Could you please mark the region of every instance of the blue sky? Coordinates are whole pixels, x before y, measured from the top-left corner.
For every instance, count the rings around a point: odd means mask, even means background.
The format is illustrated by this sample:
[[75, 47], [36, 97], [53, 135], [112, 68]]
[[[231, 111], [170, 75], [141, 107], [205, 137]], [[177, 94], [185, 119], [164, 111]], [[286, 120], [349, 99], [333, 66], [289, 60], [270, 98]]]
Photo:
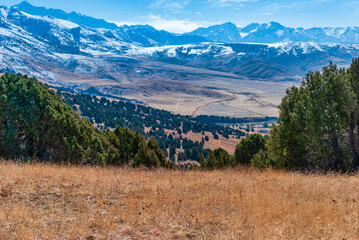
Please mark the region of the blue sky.
[[[158, 29], [164, 29], [173, 32], [181, 33], [191, 31], [198, 27], [222, 23], [230, 21], [238, 25], [245, 25], [254, 22], [264, 23], [265, 22], [276, 21], [286, 26], [307, 28], [317, 26], [322, 27], [359, 26], [359, 0], [285, 0], [181, 0], [177, 1], [171, 0], [60, 0], [29, 0], [27, 1], [36, 6], [44, 6], [48, 8], [58, 8], [67, 11], [74, 11], [91, 16], [104, 19], [121, 24], [149, 24]], [[21, 0], [0, 0], [0, 5], [4, 5], [9, 6], [21, 2]]]

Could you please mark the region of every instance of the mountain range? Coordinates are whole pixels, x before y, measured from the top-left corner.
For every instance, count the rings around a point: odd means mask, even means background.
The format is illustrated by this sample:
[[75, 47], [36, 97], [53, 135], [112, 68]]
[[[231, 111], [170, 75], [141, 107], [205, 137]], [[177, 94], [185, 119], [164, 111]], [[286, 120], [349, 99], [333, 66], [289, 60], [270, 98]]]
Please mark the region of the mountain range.
[[199, 28], [187, 34], [202, 36], [212, 41], [218, 42], [231, 43], [247, 42], [256, 43], [296, 42], [305, 42], [328, 43], [355, 44], [359, 43], [359, 27], [333, 28], [328, 27], [322, 28], [317, 27], [308, 29], [300, 28], [294, 28], [286, 27], [277, 22], [273, 22], [261, 24], [257, 23], [253, 23], [243, 27], [239, 27], [229, 21], [228, 23], [212, 26], [205, 28]]
[[34, 76], [50, 85], [65, 88], [73, 91], [124, 99], [179, 113], [196, 115], [205, 114], [232, 116], [273, 116], [277, 114], [276, 106], [288, 87], [299, 82], [306, 72], [319, 69], [331, 61], [341, 66], [350, 65], [351, 59], [359, 55], [359, 50], [357, 28], [337, 29], [297, 29], [287, 28], [277, 23], [261, 24], [252, 24], [242, 28], [231, 23], [198, 29], [190, 33], [180, 35], [156, 29], [148, 25], [121, 26], [74, 12], [68, 13], [61, 10], [35, 7], [26, 2], [10, 7], [0, 7], [0, 70], [4, 72], [17, 72]]
[[[257, 43], [296, 42], [336, 43], [349, 44], [359, 43], [359, 27], [342, 27], [336, 28], [326, 27], [322, 28], [318, 27], [306, 29], [302, 28], [293, 28], [284, 26], [277, 22], [263, 23], [264, 24], [254, 23], [240, 27], [230, 22], [205, 28], [199, 28], [189, 33], [183, 34], [170, 34], [165, 31], [157, 31], [148, 25], [144, 26], [119, 26], [114, 23], [73, 12], [68, 13], [58, 9], [47, 9], [43, 7], [36, 7], [25, 1], [14, 6], [14, 8], [26, 13], [37, 16], [51, 16], [55, 18], [68, 21], [91, 28], [97, 28], [117, 30], [123, 33], [129, 31], [136, 35], [137, 31], [142, 31], [146, 30], [148, 35], [152, 35], [156, 43], [165, 45], [172, 44], [182, 44], [189, 43], [210, 41], [226, 43], [240, 43], [244, 42]], [[136, 42], [136, 36], [124, 39]], [[178, 36], [175, 41], [174, 36]]]

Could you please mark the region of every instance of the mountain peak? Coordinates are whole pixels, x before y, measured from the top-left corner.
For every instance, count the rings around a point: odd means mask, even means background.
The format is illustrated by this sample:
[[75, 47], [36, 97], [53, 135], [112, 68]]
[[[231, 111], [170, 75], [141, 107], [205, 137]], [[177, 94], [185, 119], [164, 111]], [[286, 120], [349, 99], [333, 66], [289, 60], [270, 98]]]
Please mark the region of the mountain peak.
[[270, 43], [293, 42], [306, 42], [329, 43], [340, 43], [351, 44], [359, 42], [358, 37], [359, 28], [312, 28], [308, 29], [287, 27], [275, 21], [272, 21], [268, 23], [252, 23], [242, 27], [238, 27], [234, 24], [230, 22], [198, 29], [190, 33], [192, 34], [199, 35], [213, 41], [227, 43], [251, 42], [252, 43]]
[[14, 7], [23, 6], [33, 6], [33, 5], [26, 1], [23, 1], [18, 4], [14, 5]]
[[22, 1], [22, 2], [11, 7], [13, 8], [29, 14], [34, 15], [31, 13], [42, 11], [42, 12], [48, 10], [44, 7], [36, 7], [31, 4], [30, 3], [26, 1]]
[[272, 21], [270, 22], [267, 24], [266, 23], [267, 28], [287, 28], [281, 24], [277, 22]]
[[187, 34], [194, 35], [198, 35], [206, 38], [211, 37], [210, 41], [211, 40], [218, 42], [236, 42], [241, 38], [238, 27], [233, 23], [231, 22], [221, 24], [212, 26], [205, 28], [199, 28]]
[[226, 22], [226, 23], [215, 25], [208, 28], [213, 28], [211, 27], [215, 28], [218, 27], [228, 29], [234, 30], [238, 30], [237, 24], [236, 26], [234, 23], [230, 22]]
[[221, 25], [233, 27], [237, 27], [234, 23], [230, 22], [227, 22]]
[[98, 19], [84, 15], [74, 12], [68, 13], [62, 10], [42, 7], [36, 7], [25, 1], [22, 2], [12, 7], [28, 14], [33, 15], [40, 16], [45, 15], [64, 20], [70, 21], [77, 24], [92, 28], [117, 29], [118, 27], [116, 24], [108, 22], [102, 19]]

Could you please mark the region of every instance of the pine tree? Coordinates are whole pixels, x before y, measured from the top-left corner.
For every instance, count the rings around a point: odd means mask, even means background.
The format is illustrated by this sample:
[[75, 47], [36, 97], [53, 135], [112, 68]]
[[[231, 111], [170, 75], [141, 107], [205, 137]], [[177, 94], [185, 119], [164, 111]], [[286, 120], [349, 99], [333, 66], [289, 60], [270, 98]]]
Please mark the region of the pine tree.
[[206, 167], [211, 170], [215, 169], [216, 159], [215, 155], [213, 151], [210, 151], [207, 156], [207, 160]]
[[268, 140], [267, 146], [269, 159], [276, 167], [289, 169], [310, 170], [327, 170], [346, 171], [350, 169], [352, 165], [353, 147], [353, 123], [355, 115], [353, 105], [354, 104], [352, 90], [348, 80], [347, 74], [344, 69], [338, 69], [335, 65], [331, 64], [324, 68], [322, 72], [309, 73], [302, 82], [300, 88], [293, 87], [287, 90], [287, 95], [284, 97], [280, 106], [280, 115], [278, 121], [278, 125], [274, 126], [271, 132], [271, 136]]
[[205, 169], [206, 167], [206, 162], [203, 154], [200, 154], [200, 164], [202, 169]]
[[247, 137], [240, 142], [241, 143], [236, 146], [235, 153], [235, 159], [237, 164], [250, 164], [251, 162], [252, 157], [261, 150], [265, 149], [265, 140], [263, 136], [259, 134], [252, 134]]

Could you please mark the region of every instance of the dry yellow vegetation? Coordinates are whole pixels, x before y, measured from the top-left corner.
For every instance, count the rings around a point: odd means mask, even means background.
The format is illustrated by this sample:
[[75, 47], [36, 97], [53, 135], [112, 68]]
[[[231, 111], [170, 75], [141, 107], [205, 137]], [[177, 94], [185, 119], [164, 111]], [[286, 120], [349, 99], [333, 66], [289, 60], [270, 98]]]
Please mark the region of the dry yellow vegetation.
[[104, 168], [80, 166], [60, 166], [36, 164], [28, 164], [0, 163], [0, 239], [359, 239], [359, 176], [335, 175], [307, 175], [296, 173], [279, 172], [270, 170], [262, 172], [249, 169], [226, 170], [209, 172], [195, 171], [171, 171], [163, 170], [147, 171], [143, 169]]

